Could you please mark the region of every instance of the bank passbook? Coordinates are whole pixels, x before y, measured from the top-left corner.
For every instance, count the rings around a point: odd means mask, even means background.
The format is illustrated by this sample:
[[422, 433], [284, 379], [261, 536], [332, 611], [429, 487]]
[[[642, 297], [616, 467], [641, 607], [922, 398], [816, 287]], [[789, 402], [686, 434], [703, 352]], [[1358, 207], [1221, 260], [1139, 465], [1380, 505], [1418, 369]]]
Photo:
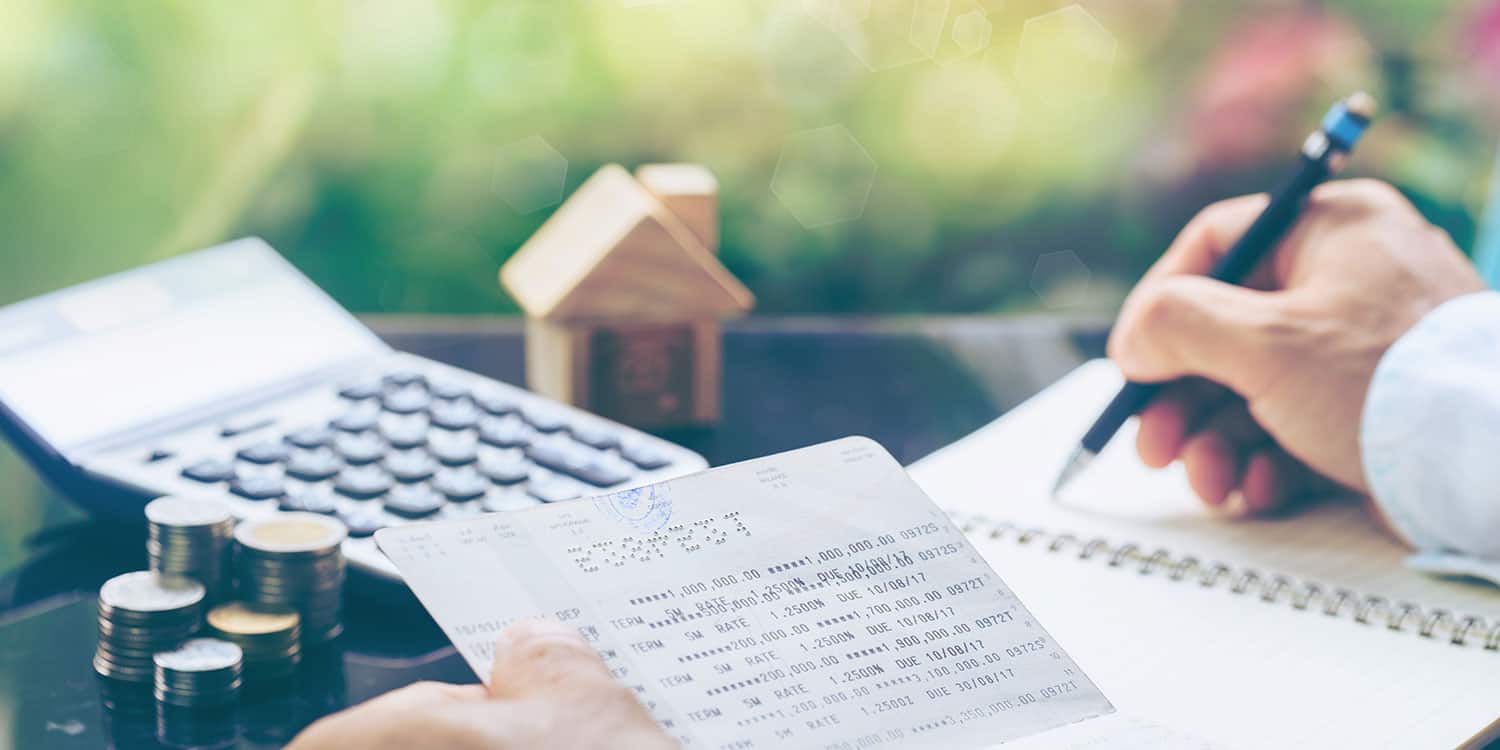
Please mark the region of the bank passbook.
[[496, 637], [508, 624], [531, 617], [558, 620], [577, 628], [668, 732], [688, 748], [979, 748], [1110, 713], [1112, 705], [952, 523], [881, 446], [865, 438], [852, 437], [612, 494], [507, 513], [390, 528], [377, 532], [376, 541], [475, 672], [488, 680]]

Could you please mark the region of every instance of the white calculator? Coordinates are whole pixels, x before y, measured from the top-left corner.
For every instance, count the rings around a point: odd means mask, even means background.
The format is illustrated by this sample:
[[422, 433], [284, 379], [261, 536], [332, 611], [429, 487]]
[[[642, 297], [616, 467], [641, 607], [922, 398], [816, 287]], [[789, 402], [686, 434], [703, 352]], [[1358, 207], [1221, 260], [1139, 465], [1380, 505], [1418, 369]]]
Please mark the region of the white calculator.
[[239, 240], [0, 308], [0, 430], [38, 470], [78, 504], [94, 514], [139, 521], [143, 502], [164, 494], [211, 495], [225, 499], [240, 518], [294, 510], [334, 515], [350, 527], [346, 556], [357, 569], [392, 578], [400, 577], [370, 539], [377, 529], [417, 520], [502, 512], [654, 482], [706, 468], [704, 458], [670, 442], [480, 375], [392, 349], [259, 239]]

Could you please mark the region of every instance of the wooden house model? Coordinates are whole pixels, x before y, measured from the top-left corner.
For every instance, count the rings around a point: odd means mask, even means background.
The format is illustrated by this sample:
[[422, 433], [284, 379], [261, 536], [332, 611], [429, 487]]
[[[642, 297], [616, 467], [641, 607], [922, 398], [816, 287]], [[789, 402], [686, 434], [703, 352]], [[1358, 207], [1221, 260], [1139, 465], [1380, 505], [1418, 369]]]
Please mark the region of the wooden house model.
[[719, 321], [746, 313], [753, 305], [753, 296], [718, 260], [717, 182], [706, 168], [689, 164], [644, 165], [633, 175], [618, 165], [606, 165], [584, 182], [500, 270], [501, 283], [526, 313], [526, 369], [529, 389], [637, 427], [656, 428], [709, 424], [720, 415], [722, 358]]

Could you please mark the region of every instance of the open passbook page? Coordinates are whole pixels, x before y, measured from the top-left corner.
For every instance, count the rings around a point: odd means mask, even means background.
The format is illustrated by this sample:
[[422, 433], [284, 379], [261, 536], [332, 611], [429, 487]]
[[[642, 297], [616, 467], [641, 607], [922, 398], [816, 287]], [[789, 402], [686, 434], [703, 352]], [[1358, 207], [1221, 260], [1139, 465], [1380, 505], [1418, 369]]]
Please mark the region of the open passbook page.
[[[1112, 713], [1111, 705], [953, 524], [921, 491], [887, 452], [866, 438], [848, 438], [637, 489], [517, 512], [381, 530], [376, 540], [478, 676], [488, 677], [495, 637], [507, 624], [523, 618], [548, 617], [575, 625], [603, 656], [615, 675], [633, 689], [665, 729], [689, 748], [981, 747]], [[1166, 730], [1116, 721], [1107, 725], [1142, 748]], [[1067, 747], [1090, 746], [1087, 728]]]
[[1500, 589], [1487, 584], [1432, 578], [1405, 568], [1406, 549], [1382, 531], [1358, 498], [1331, 498], [1275, 520], [1231, 521], [1214, 516], [1195, 499], [1179, 470], [1151, 471], [1135, 460], [1133, 432], [1123, 431], [1059, 502], [1049, 500], [1050, 483], [1078, 438], [1122, 382], [1112, 364], [1102, 361], [1086, 365], [991, 425], [913, 465], [909, 472], [934, 500], [960, 520], [978, 547], [1122, 711], [1231, 747], [1451, 747], [1477, 743], [1496, 733], [1500, 704]]

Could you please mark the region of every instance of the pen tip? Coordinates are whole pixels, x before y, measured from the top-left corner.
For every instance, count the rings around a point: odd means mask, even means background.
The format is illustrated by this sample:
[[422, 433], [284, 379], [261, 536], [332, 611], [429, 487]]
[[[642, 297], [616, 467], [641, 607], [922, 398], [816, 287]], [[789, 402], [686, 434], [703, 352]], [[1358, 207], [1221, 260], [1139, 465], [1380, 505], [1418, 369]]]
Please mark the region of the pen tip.
[[1377, 104], [1375, 99], [1365, 91], [1357, 91], [1346, 99], [1344, 103], [1346, 109], [1349, 113], [1363, 118], [1368, 121], [1373, 118], [1377, 110]]
[[1096, 454], [1080, 446], [1075, 448], [1060, 472], [1053, 486], [1050, 497], [1055, 501], [1064, 487], [1083, 471]]

